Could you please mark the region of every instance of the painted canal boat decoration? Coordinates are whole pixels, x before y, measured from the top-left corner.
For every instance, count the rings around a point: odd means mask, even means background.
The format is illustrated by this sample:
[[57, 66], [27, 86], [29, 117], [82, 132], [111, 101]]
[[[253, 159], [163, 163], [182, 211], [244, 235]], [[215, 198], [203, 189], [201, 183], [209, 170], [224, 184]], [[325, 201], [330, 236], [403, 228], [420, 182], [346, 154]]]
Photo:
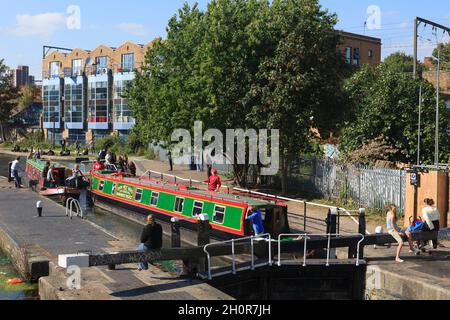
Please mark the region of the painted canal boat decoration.
[[25, 170], [25, 174], [29, 181], [30, 179], [31, 185], [38, 186], [39, 193], [45, 196], [78, 196], [80, 192], [78, 188], [65, 187], [65, 179], [71, 174], [71, 170], [57, 163], [52, 163], [55, 167], [53, 168], [53, 172], [55, 179], [56, 183], [56, 187], [51, 187], [44, 177], [43, 172], [46, 165], [47, 160], [35, 159], [28, 159], [26, 165]]
[[185, 228], [195, 229], [200, 214], [208, 214], [212, 231], [212, 236], [221, 239], [226, 239], [252, 235], [252, 226], [250, 221], [246, 220], [246, 215], [249, 205], [258, 208], [263, 214], [265, 231], [275, 236], [281, 233], [288, 233], [289, 229], [287, 209], [286, 205], [275, 200], [260, 199], [235, 193], [215, 193], [192, 186], [192, 183], [170, 183], [161, 179], [151, 179], [147, 177], [136, 178], [128, 175], [105, 171], [97, 172], [91, 171], [91, 191], [94, 202], [99, 201], [118, 206], [131, 211], [146, 214], [153, 213], [160, 221], [169, 221], [174, 217], [181, 219]]

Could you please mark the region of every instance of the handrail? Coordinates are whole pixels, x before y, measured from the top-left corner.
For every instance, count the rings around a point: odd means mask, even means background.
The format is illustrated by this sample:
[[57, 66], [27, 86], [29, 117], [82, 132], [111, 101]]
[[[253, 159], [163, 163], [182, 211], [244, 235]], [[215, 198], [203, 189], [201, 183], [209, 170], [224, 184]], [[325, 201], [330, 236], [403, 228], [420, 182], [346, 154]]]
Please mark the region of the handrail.
[[[280, 234], [278, 237], [278, 252], [277, 265], [281, 267], [281, 238], [290, 236], [303, 237], [304, 241], [303, 263], [303, 267], [306, 267], [307, 253], [307, 241], [309, 236], [324, 236], [328, 238], [327, 245], [327, 257], [326, 266], [329, 267], [331, 241], [331, 237], [335, 237], [342, 236], [339, 234], [315, 234], [301, 233], [296, 234]], [[357, 243], [357, 249], [356, 266], [359, 266], [359, 259], [360, 247], [366, 236], [358, 233], [353, 235], [357, 235], [361, 236], [361, 240]]]
[[208, 247], [216, 245], [220, 245], [228, 243], [232, 243], [232, 272], [234, 276], [237, 270], [236, 270], [235, 247], [235, 243], [241, 241], [250, 239], [251, 243], [251, 269], [253, 270], [255, 269], [254, 250], [254, 240], [259, 238], [268, 237], [269, 244], [268, 249], [269, 256], [267, 265], [272, 266], [272, 256], [271, 243], [272, 239], [270, 233], [262, 234], [261, 235], [251, 236], [235, 239], [218, 242], [212, 243], [205, 245], [203, 249], [207, 256], [208, 274], [208, 279], [212, 281], [211, 262], [211, 256], [207, 249]]
[[75, 204], [76, 211], [76, 215], [77, 217], [81, 217], [81, 219], [84, 219], [84, 214], [80, 204], [78, 200], [72, 197], [70, 198], [68, 198], [66, 202], [66, 216], [70, 217], [72, 220], [73, 206]]

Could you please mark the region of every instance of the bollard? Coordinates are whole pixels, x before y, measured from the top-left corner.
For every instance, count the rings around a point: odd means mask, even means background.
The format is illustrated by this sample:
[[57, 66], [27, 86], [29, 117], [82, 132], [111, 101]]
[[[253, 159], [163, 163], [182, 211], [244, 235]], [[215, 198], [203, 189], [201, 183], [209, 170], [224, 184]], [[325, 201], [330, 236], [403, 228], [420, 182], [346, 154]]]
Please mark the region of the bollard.
[[180, 220], [177, 218], [173, 217], [171, 220], [171, 242], [172, 248], [180, 248], [181, 246], [180, 226]]
[[[334, 238], [337, 233], [337, 222], [338, 208], [331, 208], [329, 212], [329, 231], [328, 233], [332, 235], [331, 238]], [[330, 258], [335, 259], [336, 257], [336, 248], [331, 249], [330, 247]]]
[[[358, 232], [364, 236], [366, 235], [366, 215], [365, 210], [364, 208], [360, 208], [359, 211], [359, 225]], [[364, 245], [362, 245], [360, 249], [359, 259], [363, 259], [364, 255]]]
[[[206, 214], [200, 214], [198, 217], [198, 221], [197, 228], [198, 234], [197, 243], [199, 247], [202, 247], [210, 243], [210, 231], [209, 216]], [[198, 262], [198, 272], [203, 272], [208, 269], [207, 268], [207, 262], [205, 258], [201, 258]]]
[[43, 208], [41, 200], [40, 202], [39, 200], [36, 204], [37, 211], [38, 215], [38, 217], [42, 217], [42, 212]]

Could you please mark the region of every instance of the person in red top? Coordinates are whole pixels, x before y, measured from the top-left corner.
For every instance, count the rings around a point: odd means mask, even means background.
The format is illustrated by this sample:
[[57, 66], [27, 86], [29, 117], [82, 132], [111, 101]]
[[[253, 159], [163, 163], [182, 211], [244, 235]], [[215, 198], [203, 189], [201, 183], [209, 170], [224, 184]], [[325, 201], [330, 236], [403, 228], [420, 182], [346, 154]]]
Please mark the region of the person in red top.
[[97, 158], [97, 160], [93, 167], [94, 170], [97, 171], [101, 171], [106, 169], [105, 165], [101, 162], [100, 158]]
[[203, 182], [208, 183], [208, 190], [213, 192], [217, 192], [219, 191], [221, 186], [221, 182], [220, 178], [217, 173], [217, 171], [216, 169], [212, 169], [211, 172], [212, 175], [208, 179]]

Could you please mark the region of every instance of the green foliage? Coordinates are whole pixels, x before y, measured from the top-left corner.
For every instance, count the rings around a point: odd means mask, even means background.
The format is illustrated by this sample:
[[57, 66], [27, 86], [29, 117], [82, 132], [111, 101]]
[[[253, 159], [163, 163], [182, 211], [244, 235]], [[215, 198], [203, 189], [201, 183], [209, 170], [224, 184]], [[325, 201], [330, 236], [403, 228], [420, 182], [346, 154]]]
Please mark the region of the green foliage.
[[440, 66], [441, 70], [450, 70], [450, 42], [446, 42], [448, 43], [440, 43], [437, 48], [434, 49], [433, 54], [434, 59], [433, 63], [436, 67], [437, 65], [438, 51], [439, 50], [440, 59], [441, 63]]
[[[392, 54], [385, 58], [383, 62], [383, 66], [388, 69], [393, 73], [399, 73], [397, 74], [406, 73], [413, 74], [414, 66], [413, 68], [414, 57], [406, 54], [402, 52], [397, 52]], [[422, 63], [418, 62], [417, 66], [417, 70], [419, 74], [424, 70], [424, 66]]]
[[41, 149], [46, 151], [51, 149], [55, 150], [52, 147], [52, 143], [49, 141], [44, 139], [44, 138], [41, 132], [34, 132], [29, 134], [28, 134], [26, 138], [20, 141], [18, 144], [21, 148], [22, 149]]
[[[349, 154], [378, 137], [384, 136], [389, 148], [398, 150], [398, 152], [388, 157], [390, 161], [415, 162], [417, 150], [418, 113], [419, 97], [419, 88], [421, 84], [423, 101], [422, 108], [422, 140], [421, 153], [423, 162], [430, 163], [434, 156], [435, 109], [436, 103], [435, 90], [431, 83], [420, 79], [415, 79], [409, 74], [397, 74], [383, 63], [377, 67], [366, 66], [356, 73], [346, 84], [345, 89], [352, 99], [355, 116], [342, 131], [341, 154]], [[442, 100], [440, 106], [440, 161], [447, 161], [450, 154], [450, 142], [448, 133], [450, 122], [450, 113]]]
[[0, 132], [2, 140], [5, 140], [4, 134], [5, 134], [3, 126], [5, 122], [9, 120], [11, 112], [15, 105], [15, 101], [14, 101], [17, 97], [17, 90], [12, 84], [12, 80], [11, 76], [8, 72], [8, 68], [4, 63], [4, 59], [0, 59]]
[[172, 132], [180, 127], [192, 131], [195, 121], [203, 121], [206, 128], [216, 128], [224, 132], [229, 128], [250, 128], [281, 129], [281, 147], [285, 156], [291, 158], [309, 148], [310, 127], [315, 126], [324, 132], [335, 129], [346, 113], [341, 93], [342, 74], [345, 64], [337, 49], [341, 37], [333, 30], [337, 20], [335, 15], [322, 10], [317, 0], [278, 0], [273, 2], [258, 0], [212, 0], [205, 12], [200, 12], [195, 4], [192, 8], [186, 4], [168, 23], [166, 40], [157, 39], [147, 53], [142, 70], [136, 77], [126, 94], [137, 121], [134, 131], [142, 141], [150, 143], [162, 143], [170, 149]]

